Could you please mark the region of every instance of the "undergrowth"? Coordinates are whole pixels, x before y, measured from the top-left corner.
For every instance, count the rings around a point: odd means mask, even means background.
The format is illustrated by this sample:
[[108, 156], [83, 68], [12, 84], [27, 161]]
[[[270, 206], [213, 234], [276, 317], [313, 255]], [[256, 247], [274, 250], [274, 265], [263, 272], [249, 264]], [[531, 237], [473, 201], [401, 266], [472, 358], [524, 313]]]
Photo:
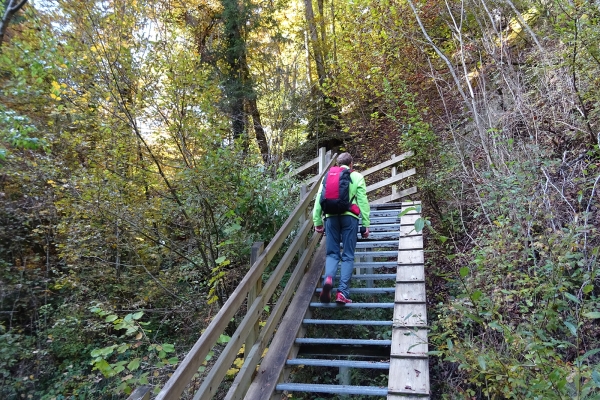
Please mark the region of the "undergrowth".
[[[597, 260], [599, 250], [597, 234], [597, 166], [595, 153], [591, 152], [576, 163], [534, 160], [514, 164], [502, 174], [489, 172], [475, 188], [481, 200], [479, 206], [464, 210], [460, 215], [466, 246], [459, 245], [459, 236], [453, 237], [454, 243], [437, 241], [439, 250], [445, 254], [444, 265], [437, 271], [447, 278], [445, 300], [437, 304], [433, 313], [430, 337], [435, 374], [441, 374], [434, 383], [434, 391], [447, 394], [442, 398], [529, 399], [591, 399], [600, 397], [600, 347], [598, 319], [600, 315]], [[431, 245], [435, 242], [436, 233], [432, 236]]]

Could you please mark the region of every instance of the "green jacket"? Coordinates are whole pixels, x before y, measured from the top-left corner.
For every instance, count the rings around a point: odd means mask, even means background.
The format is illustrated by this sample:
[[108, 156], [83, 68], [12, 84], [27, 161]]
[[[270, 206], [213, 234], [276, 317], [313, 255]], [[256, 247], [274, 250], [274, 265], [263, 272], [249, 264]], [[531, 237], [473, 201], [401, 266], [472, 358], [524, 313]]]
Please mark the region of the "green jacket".
[[[362, 226], [366, 227], [370, 227], [370, 208], [366, 192], [366, 186], [364, 178], [359, 172], [353, 171], [350, 176], [351, 180], [349, 189], [350, 197], [353, 201], [360, 208], [362, 221]], [[313, 210], [313, 221], [315, 226], [319, 226], [323, 225], [322, 209], [320, 203], [321, 194], [323, 187], [322, 180], [319, 183], [319, 189], [315, 199], [315, 202]], [[360, 218], [353, 213], [348, 211], [341, 215], [349, 215]], [[350, 168], [347, 166], [341, 166], [344, 168]], [[330, 215], [326, 215], [327, 218]]]

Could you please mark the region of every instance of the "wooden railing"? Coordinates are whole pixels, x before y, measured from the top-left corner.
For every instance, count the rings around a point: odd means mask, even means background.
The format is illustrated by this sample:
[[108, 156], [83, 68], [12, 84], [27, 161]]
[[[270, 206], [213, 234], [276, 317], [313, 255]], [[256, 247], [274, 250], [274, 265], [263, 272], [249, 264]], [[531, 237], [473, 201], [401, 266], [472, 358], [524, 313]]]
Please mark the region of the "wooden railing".
[[[304, 275], [321, 235], [313, 232], [313, 224], [309, 208], [320, 186], [314, 184], [322, 179], [328, 169], [335, 161], [338, 156], [320, 149], [318, 157], [294, 171], [290, 175], [297, 174], [319, 163], [319, 174], [307, 180], [302, 188], [300, 202], [264, 250], [261, 244], [254, 244], [250, 269], [159, 393], [155, 399], [166, 400], [179, 399], [184, 390], [188, 386], [209, 353], [247, 298], [245, 316], [203, 381], [193, 400], [206, 400], [213, 397], [236, 357], [241, 346], [245, 344], [244, 363], [234, 379], [225, 399], [242, 399], [250, 386], [254, 373], [263, 353]], [[406, 153], [362, 172], [364, 176], [392, 167], [392, 176], [378, 183], [367, 187], [367, 193], [394, 184], [415, 173], [414, 169], [397, 174], [395, 166], [413, 153]], [[265, 307], [270, 301], [281, 280], [295, 259], [297, 259], [294, 269], [262, 329], [259, 330], [259, 321]], [[287, 240], [293, 233], [295, 236], [288, 248], [264, 285], [262, 281], [263, 272]], [[393, 190], [391, 195], [374, 201], [384, 203], [416, 192], [416, 187], [401, 191]], [[150, 387], [137, 388], [128, 400], [139, 399], [148, 399]]]
[[319, 179], [319, 175], [323, 170], [325, 166], [331, 158], [331, 150], [326, 152], [326, 148], [323, 147], [319, 149], [317, 157], [309, 161], [303, 165], [295, 169], [287, 175], [290, 176], [295, 176], [301, 174], [311, 168], [318, 164], [319, 168], [318, 169], [319, 173], [304, 182], [307, 186], [311, 186], [313, 184]]
[[[397, 172], [397, 165], [403, 160], [412, 156], [414, 153], [409, 151], [398, 156], [392, 155], [391, 159], [366, 170], [360, 173], [365, 177], [385, 169], [391, 167], [391, 178], [381, 181], [376, 184], [367, 187], [367, 194], [392, 184], [392, 194], [375, 200], [370, 202], [373, 204], [378, 204], [392, 202], [412, 194], [416, 193], [416, 187], [412, 187], [399, 192], [394, 184], [416, 173], [414, 168], [403, 172], [399, 174]], [[311, 160], [289, 173], [288, 176], [296, 176], [319, 164], [319, 173], [323, 171], [323, 167], [331, 158], [331, 151], [326, 152], [326, 148], [320, 148], [318, 157]], [[319, 180], [320, 175], [318, 174], [304, 181], [307, 186], [310, 186]]]
[[370, 201], [370, 203], [375, 204], [389, 203], [410, 195], [417, 192], [416, 186], [400, 191], [398, 191], [395, 183], [415, 174], [416, 170], [414, 168], [398, 174], [396, 166], [405, 159], [412, 156], [414, 152], [407, 152], [398, 156], [392, 155], [391, 159], [376, 166], [361, 172], [364, 177], [387, 168], [392, 167], [391, 172], [391, 177], [389, 178], [367, 187], [367, 194], [392, 184], [392, 194]]

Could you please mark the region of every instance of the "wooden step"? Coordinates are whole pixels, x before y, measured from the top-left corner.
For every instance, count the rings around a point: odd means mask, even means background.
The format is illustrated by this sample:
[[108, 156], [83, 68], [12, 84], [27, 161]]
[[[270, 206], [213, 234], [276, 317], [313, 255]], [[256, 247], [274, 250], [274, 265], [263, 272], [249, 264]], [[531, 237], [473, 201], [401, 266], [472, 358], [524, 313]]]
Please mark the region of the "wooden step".
[[[354, 274], [352, 279], [366, 281], [365, 288], [350, 288], [350, 295], [394, 294], [394, 302], [371, 303], [361, 302], [345, 304], [312, 302], [309, 306], [308, 317], [301, 320], [304, 326], [321, 326], [328, 331], [325, 338], [296, 337], [295, 343], [298, 348], [298, 356], [287, 361], [287, 366], [336, 367], [341, 369], [358, 368], [389, 369], [388, 387], [379, 387], [298, 383], [283, 383], [276, 386], [278, 391], [348, 395], [376, 396], [394, 400], [421, 400], [429, 397], [428, 345], [427, 338], [428, 333], [422, 232], [415, 232], [414, 223], [421, 216], [413, 210], [400, 218], [401, 207], [388, 209], [372, 210], [371, 217], [370, 238], [364, 239], [358, 234], [354, 266], [358, 272], [364, 271], [368, 274]], [[392, 320], [320, 319], [310, 317], [317, 309], [355, 310], [376, 308], [393, 310]], [[349, 326], [339, 331], [346, 332], [353, 326], [380, 326], [391, 330], [391, 340], [375, 339], [354, 339], [339, 337], [335, 333], [336, 327]], [[395, 287], [373, 287], [376, 281], [395, 280]], [[372, 274], [373, 268], [391, 268], [396, 274]], [[341, 312], [337, 318], [347, 318], [352, 314]], [[320, 287], [314, 291], [317, 295], [323, 291]], [[389, 354], [389, 362], [380, 360]], [[373, 258], [387, 260], [373, 262]], [[338, 383], [350, 383], [347, 379]]]
[[378, 240], [390, 240], [394, 239], [398, 240], [400, 236], [400, 234], [398, 231], [394, 231], [390, 232], [382, 231], [384, 232], [371, 232], [368, 239], [364, 239], [359, 235], [361, 234], [357, 234], [359, 243], [360, 242], [370, 242]]
[[397, 249], [398, 247], [398, 240], [391, 240], [387, 241], [365, 242], [358, 242], [356, 246], [356, 249], [371, 248], [393, 248]]
[[397, 261], [371, 261], [367, 262], [355, 261], [353, 265], [355, 269], [356, 268], [394, 268], [398, 265]]
[[391, 251], [365, 251], [355, 252], [355, 257], [388, 257], [388, 258], [392, 257], [397, 259], [399, 255], [399, 254], [398, 250], [393, 250]]

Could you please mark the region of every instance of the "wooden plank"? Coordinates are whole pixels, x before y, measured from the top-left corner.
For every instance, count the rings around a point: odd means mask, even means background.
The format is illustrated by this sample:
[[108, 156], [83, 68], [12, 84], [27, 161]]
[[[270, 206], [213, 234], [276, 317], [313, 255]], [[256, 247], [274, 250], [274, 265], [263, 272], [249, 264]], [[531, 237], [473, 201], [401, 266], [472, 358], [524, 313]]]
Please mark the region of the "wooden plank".
[[391, 392], [422, 394], [429, 394], [429, 367], [427, 359], [416, 359], [396, 358], [392, 357], [390, 360], [390, 367], [388, 389]]
[[413, 264], [424, 264], [424, 255], [423, 250], [398, 250], [398, 265]]
[[[277, 384], [281, 383], [285, 383], [289, 378], [292, 372], [293, 367], [286, 364], [288, 360], [297, 358], [300, 351], [301, 345], [295, 342], [294, 342], [287, 356], [286, 362], [281, 373], [277, 382]], [[307, 330], [306, 324], [302, 323], [296, 334], [296, 338], [304, 338], [306, 334]], [[313, 318], [313, 311], [308, 307], [305, 311], [302, 321], [308, 318]], [[273, 392], [271, 395], [271, 400], [281, 400], [281, 396], [280, 393]], [[316, 294], [312, 295], [311, 302], [317, 300]], [[321, 269], [321, 275], [324, 271], [324, 268]], [[321, 281], [323, 278], [319, 277], [318, 281]]]
[[[386, 209], [379, 209], [371, 208], [370, 218], [388, 217], [392, 217], [399, 218], [399, 214], [400, 214], [402, 210], [398, 208]], [[410, 211], [406, 214], [411, 215], [416, 215], [420, 214], [415, 211]], [[371, 203], [371, 206], [376, 206]]]
[[289, 266], [295, 257], [305, 238], [308, 233], [312, 228], [312, 221], [306, 221], [291, 244], [273, 272], [253, 304], [249, 306], [246, 315], [240, 324], [208, 374], [205, 378], [193, 399], [196, 400], [207, 400], [211, 399], [218, 389], [219, 385], [225, 376], [233, 361], [234, 361], [243, 342], [253, 328], [262, 313], [265, 306], [277, 288], [278, 283], [286, 272]]
[[412, 156], [414, 153], [410, 151], [394, 157], [387, 161], [379, 164], [362, 172], [361, 173], [364, 177], [381, 170], [399, 163], [405, 159]]
[[408, 214], [401, 217], [401, 222], [400, 220], [401, 225], [406, 226], [412, 226], [414, 227], [415, 222], [422, 217], [418, 214]]
[[[337, 160], [337, 154], [334, 154], [332, 159], [331, 150], [330, 150], [326, 153], [323, 152], [322, 155], [320, 150], [319, 161], [319, 167], [320, 171], [318, 172], [322, 172], [321, 170], [325, 165], [328, 161], [326, 160], [333, 161]], [[318, 181], [321, 183], [322, 180], [321, 175], [317, 175], [310, 178], [307, 182], [306, 180], [306, 185], [310, 187], [315, 183]], [[324, 151], [324, 148], [319, 149]], [[331, 165], [331, 163], [328, 164]], [[329, 168], [328, 166], [327, 169]]]
[[278, 329], [278, 333], [273, 339], [269, 347], [269, 350], [259, 368], [257, 376], [251, 385], [245, 397], [246, 400], [260, 400], [269, 399], [272, 395], [277, 381], [284, 367], [289, 353], [294, 343], [297, 333], [301, 326], [303, 318], [313, 295], [317, 284], [320, 279], [325, 261], [326, 253], [326, 246], [322, 244], [316, 254], [309, 271], [301, 283]]
[[423, 236], [421, 235], [415, 235], [417, 236], [413, 236], [402, 238], [399, 243], [399, 250], [408, 250], [423, 249]]
[[323, 172], [328, 168], [327, 165], [333, 165], [328, 161], [334, 161], [338, 158], [336, 153], [332, 158], [331, 154], [331, 150], [326, 152], [325, 151], [325, 147], [320, 147], [319, 150], [318, 159], [319, 157], [319, 174]]
[[422, 233], [423, 232], [418, 232], [414, 229], [414, 225], [401, 225], [400, 228], [400, 238], [408, 236], [412, 236], [421, 235]]
[[402, 207], [402, 203], [387, 203], [385, 204], [379, 204], [373, 205], [372, 210], [373, 211], [384, 211], [392, 209], [396, 209], [399, 212]]
[[307, 247], [304, 251], [296, 267], [277, 302], [271, 311], [270, 315], [261, 331], [258, 339], [251, 348], [246, 347], [246, 351], [244, 364], [235, 378], [224, 400], [242, 400], [251, 383], [252, 376], [266, 346], [268, 341], [273, 334], [300, 280], [304, 275], [306, 267], [311, 259], [314, 250], [318, 242], [323, 236], [319, 234], [314, 234]]
[[428, 351], [428, 330], [422, 329], [393, 328], [392, 333], [392, 341], [391, 356], [399, 356], [408, 354], [425, 355]]
[[424, 265], [407, 265], [405, 266], [397, 266], [396, 278], [397, 282], [416, 281], [425, 281], [424, 270]]
[[395, 293], [395, 302], [414, 301], [420, 301], [424, 302], [426, 300], [425, 285], [423, 282], [418, 282], [414, 283], [397, 283]]
[[[293, 176], [297, 175], [314, 166], [318, 164], [320, 168], [326, 165], [328, 157], [331, 157], [331, 150], [325, 152], [325, 147], [321, 147], [323, 148], [319, 148], [319, 155], [315, 158], [309, 161], [303, 165], [295, 169], [291, 172], [286, 175], [289, 176]], [[322, 172], [323, 171], [318, 171], [317, 176]]]
[[[390, 366], [388, 389], [388, 400], [429, 399], [429, 374], [427, 353], [428, 349], [427, 329], [423, 329], [427, 323], [426, 296], [424, 269], [423, 236], [414, 232], [414, 223], [420, 215], [405, 215], [401, 220], [396, 288]], [[416, 300], [422, 303], [409, 303]]]
[[407, 200], [400, 203], [393, 203], [395, 204], [399, 204], [400, 208], [404, 209], [409, 207], [413, 207], [421, 204], [421, 201], [417, 200], [412, 201], [408, 200]]
[[366, 190], [367, 194], [371, 192], [381, 188], [398, 182], [406, 178], [415, 174], [417, 170], [413, 169], [408, 170], [396, 175], [396, 176], [389, 178], [372, 185], [367, 186]]
[[[227, 326], [243, 302], [250, 289], [262, 274], [266, 266], [270, 262], [294, 228], [297, 221], [302, 213], [304, 213], [310, 202], [302, 201], [294, 210], [261, 255], [255, 264], [247, 273], [221, 309], [215, 316], [209, 325], [168, 381], [156, 398], [156, 400], [177, 400], [204, 360], [206, 356]], [[314, 186], [307, 195], [307, 199], [315, 196], [318, 187]]]
[[319, 181], [323, 178], [319, 175], [317, 175], [313, 177], [306, 181], [306, 185], [310, 186], [314, 184], [315, 182], [319, 180]]
[[427, 317], [426, 304], [423, 303], [419, 304], [406, 304], [396, 303], [394, 309], [394, 315], [393, 320], [394, 326], [427, 326]]
[[[396, 197], [398, 193], [398, 187], [397, 185], [393, 185], [391, 188], [391, 197]], [[398, 169], [396, 165], [394, 165], [391, 169], [391, 175], [392, 177], [397, 175]], [[395, 154], [393, 154], [391, 159], [395, 158]]]

